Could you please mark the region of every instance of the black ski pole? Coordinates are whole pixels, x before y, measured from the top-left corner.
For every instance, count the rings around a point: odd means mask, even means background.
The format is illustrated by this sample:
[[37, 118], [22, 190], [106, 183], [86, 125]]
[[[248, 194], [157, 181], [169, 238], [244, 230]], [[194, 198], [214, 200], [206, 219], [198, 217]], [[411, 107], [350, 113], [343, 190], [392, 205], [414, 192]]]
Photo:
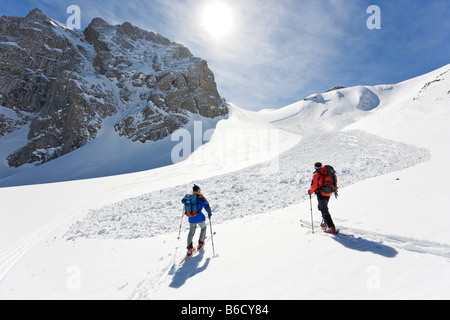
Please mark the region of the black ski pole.
[[310, 202], [311, 214], [311, 218], [312, 232], [314, 235], [314, 227], [313, 216], [312, 201], [312, 197], [310, 193]]

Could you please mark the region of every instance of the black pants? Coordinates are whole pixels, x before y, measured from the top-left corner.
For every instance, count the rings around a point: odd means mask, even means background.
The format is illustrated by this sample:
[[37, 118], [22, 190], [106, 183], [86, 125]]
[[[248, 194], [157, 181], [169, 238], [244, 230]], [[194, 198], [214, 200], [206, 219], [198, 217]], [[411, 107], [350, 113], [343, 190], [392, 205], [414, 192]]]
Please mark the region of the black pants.
[[317, 194], [318, 204], [318, 208], [320, 212], [321, 210], [322, 216], [323, 218], [329, 228], [335, 227], [333, 221], [329, 212], [328, 205], [330, 198], [330, 197], [323, 196], [319, 194]]

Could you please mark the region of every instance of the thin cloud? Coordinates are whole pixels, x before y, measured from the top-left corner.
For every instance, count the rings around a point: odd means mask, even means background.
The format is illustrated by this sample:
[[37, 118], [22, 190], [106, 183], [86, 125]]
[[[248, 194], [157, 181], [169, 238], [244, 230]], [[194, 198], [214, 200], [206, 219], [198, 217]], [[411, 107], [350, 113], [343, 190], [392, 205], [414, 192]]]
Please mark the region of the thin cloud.
[[[402, 0], [379, 3], [382, 10], [382, 30], [372, 32], [366, 28], [367, 8], [374, 1], [366, 0], [351, 1], [345, 0], [130, 0], [124, 2], [120, 0], [47, 0], [33, 1], [7, 2], [1, 12], [17, 14], [18, 6], [23, 10], [39, 7], [50, 16], [64, 23], [68, 16], [65, 10], [70, 5], [75, 4], [81, 7], [83, 29], [95, 17], [100, 17], [114, 25], [127, 21], [145, 29], [152, 30], [187, 46], [193, 54], [206, 60], [215, 74], [220, 93], [235, 104], [246, 109], [278, 108], [299, 100], [313, 93], [322, 92], [334, 85], [345, 85], [393, 83], [431, 71], [450, 62], [450, 23], [448, 17], [450, 6], [447, 0], [435, 0], [429, 3], [415, 0]], [[202, 13], [207, 4], [215, 1], [228, 4], [233, 14], [233, 32], [226, 37], [214, 40], [201, 24]]]
[[280, 103], [290, 103], [306, 96], [297, 96], [297, 92], [302, 91], [306, 94], [306, 90], [311, 88], [316, 74], [326, 62], [335, 60], [338, 42], [346, 35], [340, 24], [342, 17], [336, 18], [333, 14], [336, 4], [332, 1], [296, 1], [248, 0], [244, 1], [224, 0], [234, 12], [235, 32], [219, 42], [208, 37], [208, 33], [201, 29], [197, 21], [202, 8], [207, 1], [172, 1], [159, 3], [165, 15], [178, 32], [172, 36], [189, 47], [194, 53], [206, 59], [215, 73], [220, 91], [224, 96], [243, 108], [252, 109], [281, 107]]

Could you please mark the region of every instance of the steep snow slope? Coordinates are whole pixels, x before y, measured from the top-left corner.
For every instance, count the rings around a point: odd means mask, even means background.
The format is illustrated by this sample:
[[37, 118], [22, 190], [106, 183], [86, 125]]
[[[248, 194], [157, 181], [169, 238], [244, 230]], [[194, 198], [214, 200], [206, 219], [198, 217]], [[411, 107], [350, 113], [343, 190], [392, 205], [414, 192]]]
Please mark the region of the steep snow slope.
[[[450, 65], [426, 75], [394, 86], [355, 87], [324, 94], [279, 110], [252, 114], [235, 108], [230, 119], [219, 123], [211, 142], [198, 149], [197, 160], [143, 173], [111, 178], [23, 188], [0, 189], [2, 204], [8, 206], [2, 212], [2, 243], [6, 243], [0, 255], [0, 298], [90, 298], [185, 299], [194, 295], [212, 299], [225, 299], [430, 298], [448, 298], [449, 277], [450, 239], [446, 231], [448, 204], [437, 199], [436, 190], [445, 190], [449, 171], [441, 164], [448, 162], [448, 133], [443, 129], [449, 120]], [[215, 208], [213, 224], [217, 257], [212, 256], [211, 245], [178, 271], [172, 267], [184, 253], [186, 230], [185, 220], [181, 241], [177, 239], [181, 208], [176, 204], [194, 182], [202, 183], [205, 195]], [[330, 203], [331, 211], [339, 228], [355, 235], [333, 237], [299, 227], [299, 219], [310, 220], [309, 200], [305, 201], [313, 164], [317, 160], [334, 164], [341, 178], [340, 197]], [[249, 125], [269, 136], [274, 127], [290, 130], [291, 135], [280, 132], [280, 148], [254, 142], [271, 140], [248, 138], [226, 151], [232, 156], [223, 163], [221, 151], [229, 135], [241, 138], [243, 125]], [[261, 149], [267, 151], [266, 161], [279, 152], [279, 162], [267, 162], [251, 154]], [[319, 120], [328, 130], [320, 135], [312, 120]], [[19, 199], [35, 196], [38, 205], [30, 206]], [[234, 160], [240, 147], [247, 151], [248, 158]], [[16, 235], [21, 232], [28, 237], [19, 242]], [[320, 218], [314, 200], [314, 215], [317, 222]], [[221, 129], [232, 129], [222, 136], [218, 134]]]
[[[104, 120], [102, 127], [95, 139], [89, 142], [84, 146], [68, 154], [36, 167], [30, 163], [19, 168], [9, 168], [6, 163], [1, 164], [0, 177], [0, 187], [4, 187], [57, 182], [102, 177], [137, 172], [167, 166], [173, 164], [171, 157], [171, 151], [180, 141], [172, 141], [170, 136], [156, 142], [146, 143], [134, 142], [127, 138], [118, 136], [114, 126], [120, 117], [114, 116]], [[26, 141], [27, 129], [25, 128], [0, 139], [2, 145], [0, 156], [7, 153], [16, 148], [18, 141]], [[217, 123], [225, 118], [208, 119], [198, 115], [191, 114], [190, 122], [182, 129], [189, 131], [193, 136], [195, 121], [201, 122], [201, 132], [213, 129]]]

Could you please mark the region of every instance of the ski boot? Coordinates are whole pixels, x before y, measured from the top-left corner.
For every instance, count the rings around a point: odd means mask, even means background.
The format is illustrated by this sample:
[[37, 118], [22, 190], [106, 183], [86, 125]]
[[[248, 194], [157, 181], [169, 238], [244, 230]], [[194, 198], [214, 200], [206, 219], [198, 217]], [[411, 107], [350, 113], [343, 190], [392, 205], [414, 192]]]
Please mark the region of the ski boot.
[[328, 234], [332, 234], [336, 235], [337, 233], [335, 227], [330, 227], [332, 228], [327, 228], [324, 232]]
[[191, 256], [195, 251], [196, 250], [192, 247], [191, 247], [187, 249], [187, 256]]

